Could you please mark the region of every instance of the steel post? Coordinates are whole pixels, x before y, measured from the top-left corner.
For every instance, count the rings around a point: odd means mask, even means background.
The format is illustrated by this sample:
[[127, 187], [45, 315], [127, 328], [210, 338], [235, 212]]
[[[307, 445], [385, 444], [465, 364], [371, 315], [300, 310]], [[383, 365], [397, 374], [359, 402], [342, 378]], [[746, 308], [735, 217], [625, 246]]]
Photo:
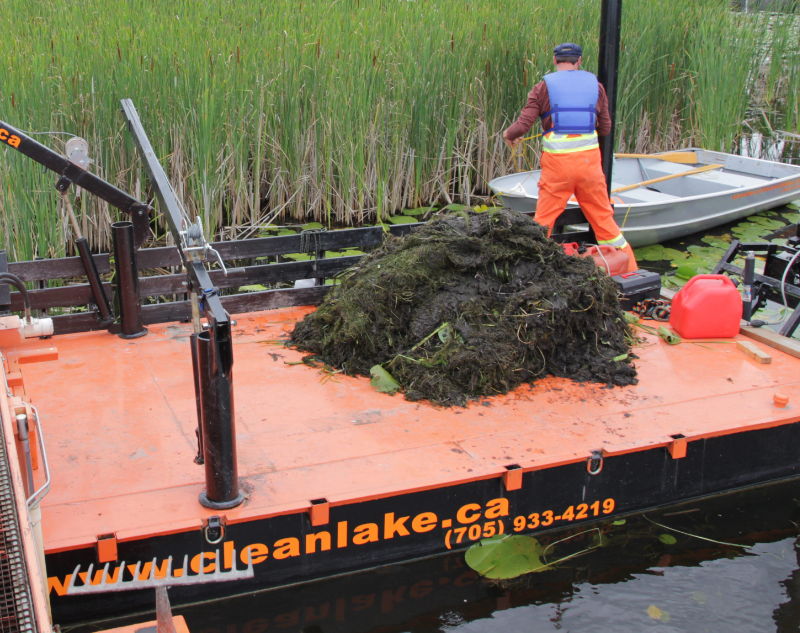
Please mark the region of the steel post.
[[114, 251], [118, 307], [120, 315], [120, 329], [119, 336], [123, 338], [136, 338], [147, 334], [147, 330], [142, 323], [134, 231], [134, 224], [130, 221], [121, 221], [112, 224], [112, 232]]
[[749, 250], [746, 254], [743, 269], [743, 291], [742, 295], [743, 303], [743, 312], [742, 319], [748, 322], [751, 320], [752, 316], [754, 302], [753, 291], [753, 286], [755, 278], [755, 253]]
[[208, 508], [223, 509], [238, 506], [244, 498], [239, 489], [235, 439], [232, 367], [233, 362], [230, 323], [212, 324], [209, 330], [197, 334], [197, 362], [199, 373], [201, 403], [202, 407], [201, 426], [203, 458], [206, 488], [199, 496], [200, 503]]
[[611, 191], [615, 134], [616, 112], [617, 78], [619, 49], [621, 25], [621, 6], [622, 0], [602, 0], [599, 46], [598, 77], [601, 84], [605, 87], [609, 103], [609, 112], [612, 123], [610, 133], [604, 137], [600, 137], [603, 170], [606, 177], [607, 187]]

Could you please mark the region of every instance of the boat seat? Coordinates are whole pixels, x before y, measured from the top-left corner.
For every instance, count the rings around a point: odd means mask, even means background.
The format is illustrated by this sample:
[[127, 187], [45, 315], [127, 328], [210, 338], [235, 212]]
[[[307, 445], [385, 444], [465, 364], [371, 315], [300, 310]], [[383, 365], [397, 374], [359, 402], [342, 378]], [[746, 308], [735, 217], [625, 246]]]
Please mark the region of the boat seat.
[[[679, 177], [660, 183], [659, 188], [684, 195], [697, 195], [711, 193], [733, 189], [756, 187], [773, 180], [773, 179], [720, 168], [686, 176]], [[677, 174], [693, 169], [693, 166], [671, 163], [664, 161], [658, 164], [648, 164], [645, 172], [647, 178], [656, 178], [662, 176]]]
[[612, 200], [614, 204], [621, 205], [633, 203], [650, 203], [665, 202], [679, 198], [678, 196], [650, 189], [642, 187], [628, 191], [612, 194]]
[[759, 186], [771, 181], [772, 179], [737, 173], [728, 172], [718, 169], [683, 177], [684, 180], [696, 181], [718, 186], [718, 190], [733, 188], [746, 188]]

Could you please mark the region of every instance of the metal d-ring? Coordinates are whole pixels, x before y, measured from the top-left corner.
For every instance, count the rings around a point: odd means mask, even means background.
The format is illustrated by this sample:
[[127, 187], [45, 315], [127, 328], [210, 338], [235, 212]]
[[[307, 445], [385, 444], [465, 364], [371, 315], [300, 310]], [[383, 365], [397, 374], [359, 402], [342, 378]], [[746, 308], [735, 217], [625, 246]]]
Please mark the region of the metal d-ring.
[[587, 460], [587, 472], [591, 475], [597, 475], [602, 471], [604, 463], [604, 459], [603, 454], [601, 450], [593, 450], [590, 457]]
[[204, 538], [208, 544], [212, 545], [220, 543], [224, 539], [225, 533], [225, 526], [218, 516], [210, 516], [206, 524], [203, 528], [203, 534]]

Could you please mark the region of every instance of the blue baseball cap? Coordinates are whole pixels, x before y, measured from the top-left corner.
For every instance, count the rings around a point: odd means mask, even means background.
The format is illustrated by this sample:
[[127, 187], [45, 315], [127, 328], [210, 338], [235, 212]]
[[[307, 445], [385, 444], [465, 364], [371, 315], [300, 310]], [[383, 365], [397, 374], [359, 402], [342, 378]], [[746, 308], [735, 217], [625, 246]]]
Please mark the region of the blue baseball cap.
[[580, 45], [573, 43], [563, 43], [556, 46], [555, 47], [553, 52], [555, 57], [568, 56], [573, 56], [582, 57], [582, 48]]

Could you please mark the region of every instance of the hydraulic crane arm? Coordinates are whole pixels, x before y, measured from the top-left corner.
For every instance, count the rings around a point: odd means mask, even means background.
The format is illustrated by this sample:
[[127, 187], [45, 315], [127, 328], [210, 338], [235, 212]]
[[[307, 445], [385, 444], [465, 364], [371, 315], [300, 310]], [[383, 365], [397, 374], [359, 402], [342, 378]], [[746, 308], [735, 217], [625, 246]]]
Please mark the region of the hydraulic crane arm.
[[145, 240], [149, 233], [149, 216], [152, 209], [148, 204], [141, 202], [99, 177], [26, 135], [0, 119], [0, 142], [13, 148], [54, 172], [60, 176], [55, 188], [61, 192], [66, 191], [70, 184], [74, 184], [104, 200], [113, 206], [129, 214], [134, 226], [135, 243], [137, 247]]

